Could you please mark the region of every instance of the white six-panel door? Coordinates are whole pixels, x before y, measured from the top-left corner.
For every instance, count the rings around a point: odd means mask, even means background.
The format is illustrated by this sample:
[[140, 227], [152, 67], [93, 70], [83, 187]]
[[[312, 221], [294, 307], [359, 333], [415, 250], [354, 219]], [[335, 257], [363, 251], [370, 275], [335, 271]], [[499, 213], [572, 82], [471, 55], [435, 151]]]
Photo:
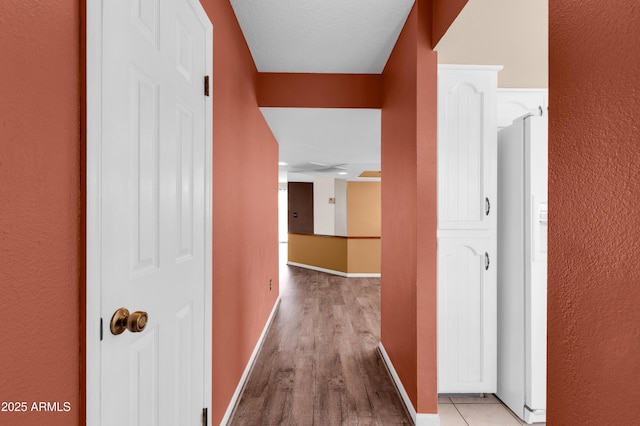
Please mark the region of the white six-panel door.
[[[89, 182], [88, 191], [98, 191], [97, 204], [88, 206], [88, 222], [97, 224], [96, 231], [89, 231], [88, 250], [95, 249], [99, 257], [88, 277], [99, 279], [99, 307], [103, 325], [99, 353], [99, 407], [87, 410], [90, 422], [97, 409], [100, 425], [201, 425], [208, 378], [205, 365], [207, 318], [209, 286], [210, 220], [210, 133], [207, 129], [211, 105], [202, 88], [211, 55], [211, 25], [198, 2], [190, 0], [108, 0], [101, 4], [101, 66], [99, 115], [100, 135], [88, 164], [99, 169], [87, 171], [95, 180], [95, 187]], [[144, 330], [113, 335], [110, 330], [111, 317], [120, 308], [147, 313], [148, 319]]]

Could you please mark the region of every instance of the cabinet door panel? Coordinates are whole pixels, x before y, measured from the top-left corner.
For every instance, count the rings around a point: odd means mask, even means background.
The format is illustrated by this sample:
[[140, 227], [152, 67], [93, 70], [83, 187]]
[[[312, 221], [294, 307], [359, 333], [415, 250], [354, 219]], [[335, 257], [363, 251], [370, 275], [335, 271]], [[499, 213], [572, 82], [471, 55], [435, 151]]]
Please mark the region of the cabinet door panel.
[[497, 123], [498, 129], [504, 128], [512, 125], [514, 120], [527, 114], [532, 114], [535, 116], [543, 116], [547, 115], [547, 89], [503, 89], [497, 89]]
[[496, 389], [496, 340], [497, 336], [495, 244], [488, 238], [440, 238], [438, 242], [438, 393], [493, 393]]
[[438, 126], [438, 228], [442, 230], [488, 230], [495, 225], [495, 210], [491, 204], [495, 204], [496, 183], [495, 172], [495, 157], [497, 152], [496, 125], [496, 76], [496, 72], [454, 71], [441, 69], [439, 73], [438, 94], [439, 121]]

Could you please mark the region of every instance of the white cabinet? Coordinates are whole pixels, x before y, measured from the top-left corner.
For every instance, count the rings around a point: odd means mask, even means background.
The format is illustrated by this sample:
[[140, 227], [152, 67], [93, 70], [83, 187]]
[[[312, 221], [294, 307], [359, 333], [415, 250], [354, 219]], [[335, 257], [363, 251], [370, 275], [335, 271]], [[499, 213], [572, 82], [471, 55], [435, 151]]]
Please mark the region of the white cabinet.
[[504, 128], [512, 125], [514, 120], [527, 114], [532, 114], [535, 116], [541, 116], [546, 115], [548, 106], [548, 89], [526, 89], [506, 88], [497, 90], [497, 121], [498, 129]]
[[488, 238], [441, 238], [438, 244], [438, 280], [441, 285], [438, 290], [438, 311], [439, 315], [438, 332], [439, 337], [438, 370], [439, 393], [485, 393], [494, 392], [497, 375], [496, 291], [495, 240]]
[[497, 231], [496, 211], [497, 173], [497, 73], [502, 67], [488, 66], [440, 65], [438, 77], [438, 393], [492, 393], [496, 391], [497, 373], [496, 253]]
[[438, 230], [486, 230], [495, 229], [495, 215], [490, 215], [491, 203], [495, 198], [497, 191], [496, 175], [497, 165], [497, 137], [496, 114], [497, 71], [496, 67], [439, 66], [438, 82]]

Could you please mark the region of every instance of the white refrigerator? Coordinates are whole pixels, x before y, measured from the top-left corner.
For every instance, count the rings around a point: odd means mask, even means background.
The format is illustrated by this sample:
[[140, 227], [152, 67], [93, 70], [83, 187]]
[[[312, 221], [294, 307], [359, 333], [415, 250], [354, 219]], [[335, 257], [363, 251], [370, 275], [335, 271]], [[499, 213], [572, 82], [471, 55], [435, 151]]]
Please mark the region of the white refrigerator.
[[498, 209], [498, 251], [497, 272], [498, 306], [498, 372], [497, 395], [508, 407], [527, 423], [546, 422], [546, 329], [547, 269], [547, 189], [548, 150], [547, 117], [545, 112], [543, 116], [529, 114], [515, 120], [512, 125], [498, 131], [498, 198], [500, 202]]

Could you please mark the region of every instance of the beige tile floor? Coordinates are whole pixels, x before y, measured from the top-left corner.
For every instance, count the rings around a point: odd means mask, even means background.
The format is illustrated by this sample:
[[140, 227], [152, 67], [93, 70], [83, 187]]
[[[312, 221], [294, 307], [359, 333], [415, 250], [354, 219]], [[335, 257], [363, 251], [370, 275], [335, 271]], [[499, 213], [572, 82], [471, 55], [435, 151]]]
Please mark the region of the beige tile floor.
[[[438, 400], [439, 413], [441, 426], [519, 426], [527, 424], [520, 419], [505, 406], [493, 395], [489, 394], [483, 397], [475, 396], [467, 396], [441, 395]], [[536, 423], [535, 426], [545, 426], [545, 423]]]

